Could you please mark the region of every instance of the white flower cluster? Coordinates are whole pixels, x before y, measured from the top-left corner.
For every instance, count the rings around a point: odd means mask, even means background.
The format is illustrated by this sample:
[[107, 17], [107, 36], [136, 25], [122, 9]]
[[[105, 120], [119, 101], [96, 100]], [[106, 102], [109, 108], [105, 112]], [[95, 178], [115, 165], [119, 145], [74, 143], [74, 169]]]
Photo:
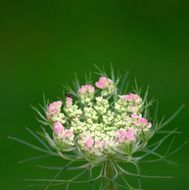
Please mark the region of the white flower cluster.
[[126, 145], [138, 142], [139, 140], [140, 134], [150, 130], [151, 124], [146, 118], [142, 117], [142, 113], [144, 104], [141, 97], [136, 94], [131, 93], [126, 95], [117, 95], [117, 90], [113, 80], [103, 76], [96, 83], [96, 88], [91, 84], [83, 85], [78, 91], [78, 101], [75, 100], [69, 95], [64, 102], [60, 101], [53, 102], [48, 106], [47, 115], [48, 120], [52, 123], [52, 125], [54, 140], [59, 148], [63, 151], [67, 148], [76, 148], [80, 153], [81, 151], [88, 157], [98, 157], [110, 154], [114, 154], [116, 149], [120, 149]]

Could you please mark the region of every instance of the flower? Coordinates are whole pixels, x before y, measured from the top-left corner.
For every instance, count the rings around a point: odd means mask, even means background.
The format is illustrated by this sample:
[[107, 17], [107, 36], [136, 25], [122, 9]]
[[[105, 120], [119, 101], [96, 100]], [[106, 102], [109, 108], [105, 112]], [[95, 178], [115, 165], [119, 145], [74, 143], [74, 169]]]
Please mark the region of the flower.
[[94, 143], [94, 141], [92, 137], [91, 136], [87, 136], [89, 137], [86, 137], [84, 141], [85, 141], [85, 145], [87, 149], [91, 149], [93, 147]]
[[117, 134], [118, 138], [118, 140], [120, 143], [124, 143], [126, 141], [130, 142], [131, 141], [135, 141], [136, 140], [135, 136], [135, 132], [133, 128], [128, 128], [127, 130], [123, 129], [118, 130]]
[[134, 113], [131, 115], [131, 118], [136, 119], [140, 118], [140, 116]]
[[68, 108], [72, 106], [73, 102], [73, 101], [72, 97], [68, 96], [66, 98], [66, 107], [68, 107]]
[[118, 93], [114, 94], [114, 100], [107, 96], [114, 92], [116, 90], [116, 86], [111, 79], [110, 79], [102, 75], [96, 83], [96, 91], [93, 84], [83, 84], [78, 90], [78, 99], [74, 100], [69, 94], [65, 99], [65, 103], [61, 112], [62, 101], [52, 102], [49, 106], [47, 110], [48, 115], [53, 126], [54, 140], [62, 152], [64, 152], [64, 148], [75, 148], [79, 152], [84, 151], [89, 160], [94, 158], [98, 160], [102, 156], [106, 156], [109, 154], [115, 154], [115, 149], [119, 149], [120, 145], [128, 144], [132, 144], [138, 141], [140, 134], [149, 131], [151, 124], [147, 119], [142, 116], [142, 109], [144, 104], [141, 97], [137, 94], [131, 93], [123, 95], [119, 95]]
[[[169, 152], [172, 140], [165, 154], [160, 154], [158, 150], [159, 146], [173, 133], [165, 131], [162, 129], [170, 120], [163, 122], [153, 122], [153, 126], [148, 117], [149, 113], [149, 107], [152, 102], [148, 102], [147, 91], [144, 95], [144, 100], [136, 93], [128, 93], [122, 94], [123, 88], [119, 89], [119, 80], [112, 71], [113, 80], [105, 76], [101, 76], [94, 86], [92, 82], [81, 86], [76, 93], [73, 89], [69, 88], [70, 92], [66, 93], [66, 97], [61, 101], [57, 101], [50, 103], [46, 108], [45, 112], [46, 118], [40, 111], [36, 110], [40, 117], [39, 121], [50, 129], [43, 129], [42, 138], [38, 138], [38, 134], [30, 132], [44, 147], [39, 147], [18, 139], [17, 141], [43, 152], [48, 156], [58, 156], [70, 162], [64, 167], [66, 170], [81, 169], [81, 173], [71, 179], [59, 180], [62, 185], [65, 180], [66, 186], [75, 180], [79, 183], [84, 181], [88, 182], [107, 179], [107, 182], [103, 181], [105, 186], [101, 188], [111, 189], [114, 188], [114, 183], [120, 175], [123, 177], [127, 189], [133, 189], [127, 182], [127, 176], [130, 175], [140, 177], [139, 165], [146, 157], [151, 155], [157, 157], [151, 160], [162, 160], [162, 155], [171, 155], [176, 151]], [[123, 163], [128, 164], [133, 164], [136, 168], [137, 173], [133, 174], [127, 171], [127, 167], [122, 167]], [[162, 132], [166, 132], [166, 136], [155, 142], [150, 140], [159, 131], [163, 136]], [[84, 172], [89, 172], [90, 180], [77, 179], [83, 176]], [[138, 179], [139, 188], [134, 188], [135, 189], [141, 189], [140, 178]], [[93, 167], [99, 167], [94, 174]], [[148, 157], [147, 162], [151, 161]], [[121, 82], [124, 84], [125, 80]], [[156, 117], [152, 120], [155, 121]], [[99, 171], [100, 173], [95, 173]]]
[[100, 77], [99, 79], [95, 84], [97, 88], [102, 90], [101, 93], [102, 96], [106, 96], [113, 93], [113, 91], [114, 93], [116, 89], [114, 84], [112, 80], [104, 76]]
[[46, 115], [47, 115], [48, 119], [52, 118], [51, 117], [60, 113], [62, 105], [62, 101], [56, 101], [51, 103], [50, 103], [48, 107]]
[[119, 95], [119, 99], [118, 100], [115, 104], [115, 109], [119, 112], [126, 112], [126, 111], [130, 113], [131, 114], [139, 114], [141, 111], [144, 103], [143, 103], [142, 99], [139, 95], [131, 93], [129, 94], [123, 95]]
[[54, 124], [53, 131], [55, 136], [54, 139], [56, 144], [59, 145], [63, 145], [64, 148], [66, 145], [66, 147], [73, 146], [73, 142], [74, 138], [73, 129], [65, 129], [65, 127], [59, 122], [55, 122]]
[[139, 118], [138, 120], [138, 124], [141, 125], [147, 125], [148, 124], [148, 120], [145, 118]]
[[63, 136], [64, 138], [68, 138], [68, 139], [73, 137], [73, 130], [71, 129], [66, 129], [64, 132]]
[[135, 133], [134, 129], [132, 128], [128, 128], [126, 132], [126, 137], [128, 141], [135, 141], [136, 140]]
[[57, 135], [61, 134], [64, 130], [64, 126], [59, 122], [55, 122], [54, 125], [53, 130], [56, 135]]
[[142, 99], [136, 94], [131, 93], [127, 95], [123, 95], [122, 98], [127, 101], [139, 101]]
[[95, 90], [94, 86], [90, 84], [86, 84], [80, 87], [82, 88], [79, 88], [78, 93], [78, 94], [81, 100], [81, 102], [85, 104], [86, 103], [88, 104], [92, 100], [94, 96]]
[[51, 103], [50, 102], [48, 109], [48, 113], [52, 114], [56, 114], [59, 113], [62, 105], [62, 101], [56, 101]]
[[81, 87], [78, 91], [79, 96], [80, 95], [88, 93], [94, 93], [95, 89], [94, 88], [91, 84], [87, 84], [82, 86]]
[[112, 80], [109, 79], [103, 76], [104, 77], [100, 77], [99, 79], [100, 80], [96, 82], [96, 87], [100, 89], [105, 89], [106, 88], [113, 83]]

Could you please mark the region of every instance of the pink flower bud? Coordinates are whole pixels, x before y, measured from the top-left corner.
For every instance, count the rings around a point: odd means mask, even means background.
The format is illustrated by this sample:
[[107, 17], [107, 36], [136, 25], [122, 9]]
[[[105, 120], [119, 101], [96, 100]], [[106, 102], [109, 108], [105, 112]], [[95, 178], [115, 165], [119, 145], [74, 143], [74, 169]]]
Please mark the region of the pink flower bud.
[[66, 107], [71, 107], [73, 103], [73, 101], [72, 97], [68, 97], [70, 96], [66, 97]]
[[96, 82], [96, 87], [100, 89], [104, 89], [108, 87], [112, 82], [113, 81], [109, 79], [103, 76], [104, 77], [100, 77], [99, 79], [100, 80]]
[[128, 111], [129, 111], [133, 113], [137, 113], [138, 109], [138, 107], [136, 106], [130, 106], [128, 107]]
[[64, 130], [64, 126], [59, 122], [55, 122], [54, 125], [54, 126], [53, 130], [56, 135], [57, 135], [61, 134]]
[[135, 101], [139, 99], [141, 99], [139, 98], [141, 97], [136, 94], [131, 93], [127, 95], [123, 95], [122, 98], [127, 101]]
[[91, 84], [87, 84], [82, 86], [81, 87], [78, 91], [78, 94], [84, 94], [88, 92], [90, 93], [94, 93], [95, 89], [94, 88]]
[[57, 102], [53, 102], [49, 104], [47, 112], [47, 116], [48, 118], [53, 115], [60, 113], [62, 104], [62, 101], [55, 101]]
[[130, 141], [135, 141], [136, 137], [135, 136], [135, 132], [133, 128], [128, 128], [127, 133], [126, 131], [127, 140]]
[[73, 131], [70, 129], [67, 130], [66, 129], [63, 136], [66, 138], [71, 138], [73, 135]]
[[121, 144], [122, 143], [126, 141], [134, 141], [136, 139], [135, 136], [135, 132], [133, 128], [128, 128], [127, 130], [123, 129], [120, 129], [117, 134], [118, 138], [118, 140]]
[[94, 143], [94, 139], [90, 136], [88, 137], [86, 137], [84, 141], [85, 143], [86, 148], [90, 149], [91, 148], [93, 147]]
[[89, 84], [88, 86], [88, 90], [90, 93], [94, 93], [95, 89], [94, 89], [93, 85]]
[[78, 91], [79, 94], [85, 94], [87, 90], [87, 86], [85, 85], [83, 85]]
[[140, 116], [134, 113], [131, 115], [131, 118], [136, 119], [140, 118]]
[[98, 149], [103, 149], [105, 143], [103, 142], [105, 141], [101, 141], [99, 140], [95, 142], [95, 147]]
[[138, 121], [139, 126], [140, 124], [143, 125], [148, 125], [148, 120], [145, 118], [139, 118]]
[[122, 129], [120, 129], [117, 134], [118, 138], [118, 140], [121, 144], [122, 143], [126, 140], [126, 130]]

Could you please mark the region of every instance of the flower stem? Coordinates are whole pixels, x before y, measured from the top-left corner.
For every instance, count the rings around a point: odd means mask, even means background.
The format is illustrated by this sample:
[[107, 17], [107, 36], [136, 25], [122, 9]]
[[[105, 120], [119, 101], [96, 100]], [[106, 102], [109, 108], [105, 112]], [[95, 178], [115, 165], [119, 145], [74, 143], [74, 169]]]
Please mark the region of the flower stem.
[[113, 168], [112, 163], [113, 162], [109, 161], [107, 162], [106, 175], [107, 179], [108, 177], [108, 182], [109, 184], [106, 190], [115, 190], [115, 187], [113, 179]]

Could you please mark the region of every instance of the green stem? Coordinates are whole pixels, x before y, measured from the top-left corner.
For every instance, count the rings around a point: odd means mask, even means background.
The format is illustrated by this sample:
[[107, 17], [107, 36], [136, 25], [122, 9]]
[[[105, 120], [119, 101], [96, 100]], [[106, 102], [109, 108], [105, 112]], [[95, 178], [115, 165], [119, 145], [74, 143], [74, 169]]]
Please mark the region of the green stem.
[[106, 190], [115, 190], [115, 187], [113, 179], [113, 169], [112, 162], [110, 161], [107, 162], [106, 173], [106, 177], [108, 178], [108, 182], [109, 184]]

